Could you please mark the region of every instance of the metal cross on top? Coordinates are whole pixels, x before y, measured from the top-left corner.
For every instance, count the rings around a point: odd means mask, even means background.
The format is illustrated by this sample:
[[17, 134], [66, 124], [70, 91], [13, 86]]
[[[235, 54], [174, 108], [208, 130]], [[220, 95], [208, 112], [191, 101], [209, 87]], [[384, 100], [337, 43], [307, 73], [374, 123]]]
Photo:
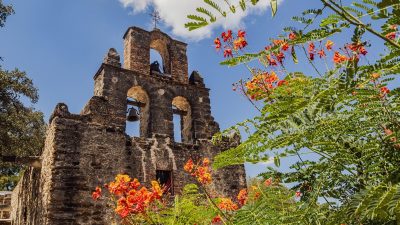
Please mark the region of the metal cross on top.
[[148, 14], [151, 16], [154, 23], [154, 29], [157, 29], [157, 24], [161, 19], [161, 18], [158, 11], [154, 9], [152, 13]]

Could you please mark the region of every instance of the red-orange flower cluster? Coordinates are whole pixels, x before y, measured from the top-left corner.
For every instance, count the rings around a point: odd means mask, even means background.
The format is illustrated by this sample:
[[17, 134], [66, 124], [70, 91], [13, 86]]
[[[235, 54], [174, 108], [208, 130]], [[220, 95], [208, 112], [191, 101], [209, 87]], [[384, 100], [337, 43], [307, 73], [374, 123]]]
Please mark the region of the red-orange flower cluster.
[[[224, 48], [223, 55], [225, 57], [233, 57], [233, 50], [237, 51], [242, 49], [246, 47], [248, 44], [246, 38], [245, 39], [246, 32], [242, 30], [238, 30], [237, 37], [238, 38], [234, 39], [232, 34], [232, 30], [227, 30], [226, 32], [222, 32], [221, 36], [222, 40], [224, 43], [223, 50]], [[216, 49], [219, 50], [222, 48], [222, 44], [220, 38], [218, 37], [214, 39], [214, 44]]]
[[396, 32], [391, 32], [387, 34], [386, 33], [386, 38], [393, 40], [396, 38]]
[[387, 87], [381, 87], [380, 90], [381, 94], [385, 96], [386, 95], [391, 92], [390, 91]]
[[191, 173], [192, 176], [196, 177], [198, 181], [202, 184], [206, 185], [211, 183], [212, 181], [211, 172], [209, 166], [210, 162], [208, 158], [204, 158], [202, 162], [195, 165], [192, 159], [189, 159], [185, 165], [184, 166], [184, 170], [190, 173]]
[[348, 60], [348, 57], [344, 56], [346, 55], [343, 55], [336, 51], [334, 54], [333, 60], [335, 64], [336, 63], [337, 64], [342, 63]]
[[359, 55], [359, 54], [366, 55], [368, 53], [363, 44], [359, 43], [351, 43], [353, 44], [348, 44], [347, 47], [349, 49], [354, 53], [352, 54]]
[[292, 40], [296, 39], [297, 36], [296, 35], [294, 32], [291, 32], [288, 37], [291, 41]]
[[240, 191], [237, 197], [239, 204], [242, 205], [246, 204], [248, 198], [248, 194], [247, 189], [244, 189], [240, 190]]
[[229, 211], [234, 211], [238, 209], [239, 208], [237, 204], [236, 204], [229, 198], [221, 198], [219, 203], [218, 206], [219, 209]]
[[95, 191], [92, 193], [92, 198], [95, 200], [99, 199], [101, 196], [102, 189], [100, 187], [96, 187]]
[[325, 45], [325, 46], [328, 51], [332, 50], [332, 48], [334, 44], [331, 40], [327, 40], [326, 44]]
[[[154, 202], [160, 200], [163, 194], [163, 190], [162, 189], [157, 181], [151, 181], [151, 189], [148, 189], [140, 184], [140, 183], [136, 178], [132, 180], [128, 175], [118, 174], [115, 179], [115, 181], [111, 182], [105, 186], [112, 195], [118, 199], [116, 204], [115, 211], [118, 215], [124, 218], [132, 214], [137, 214], [145, 212], [148, 207]], [[94, 191], [92, 195], [93, 199], [98, 199], [101, 195], [101, 188], [97, 187], [95, 193]]]
[[217, 37], [214, 41], [215, 47], [218, 51], [221, 47], [221, 42], [219, 38]]
[[222, 222], [222, 217], [221, 219], [220, 215], [215, 216], [212, 220], [212, 224], [217, 224], [221, 222]]
[[267, 178], [269, 179], [265, 180], [264, 184], [268, 187], [269, 186], [271, 186], [273, 180], [271, 179], [273, 178]]
[[310, 60], [314, 60], [315, 51], [315, 47], [314, 43], [311, 42], [308, 47], [308, 51]]
[[252, 79], [245, 83], [246, 90], [247, 94], [249, 94], [251, 99], [254, 99], [259, 100], [266, 97], [272, 93], [273, 89], [274, 89], [279, 86], [281, 86], [287, 84], [287, 80], [280, 80], [276, 73], [273, 71], [269, 72], [264, 72], [252, 77]]

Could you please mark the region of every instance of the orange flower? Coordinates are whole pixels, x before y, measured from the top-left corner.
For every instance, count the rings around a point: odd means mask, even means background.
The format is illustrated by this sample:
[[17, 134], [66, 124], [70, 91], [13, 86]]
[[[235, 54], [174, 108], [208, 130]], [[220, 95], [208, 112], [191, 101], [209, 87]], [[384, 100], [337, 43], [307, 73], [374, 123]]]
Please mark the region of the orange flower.
[[393, 30], [397, 30], [397, 25], [395, 24], [391, 25], [388, 27]]
[[232, 50], [228, 48], [224, 50], [224, 55], [225, 59], [227, 57], [233, 57]]
[[276, 39], [272, 41], [274, 45], [279, 45], [279, 46], [285, 41], [282, 40]]
[[192, 172], [192, 171], [194, 167], [193, 160], [191, 159], [190, 158], [184, 166], [184, 170], [188, 172]]
[[248, 83], [247, 81], [245, 85], [248, 90], [253, 90], [255, 87], [252, 81], [248, 81]]
[[134, 180], [129, 183], [129, 184], [132, 189], [137, 189], [140, 185], [140, 181], [139, 183], [138, 179], [135, 178]]
[[203, 184], [210, 184], [212, 180], [211, 175], [208, 170], [208, 167], [201, 167], [201, 166], [197, 168], [196, 175], [198, 179], [199, 182]]
[[219, 38], [217, 37], [214, 41], [215, 47], [218, 51], [221, 47], [221, 42]]
[[267, 187], [271, 185], [272, 183], [272, 178], [268, 178], [264, 183]]
[[237, 37], [242, 38], [244, 38], [246, 34], [246, 32], [241, 30], [238, 30], [238, 34]]
[[391, 32], [387, 34], [386, 37], [387, 38], [393, 40], [396, 38], [396, 32]]
[[116, 182], [129, 182], [131, 179], [128, 175], [122, 174], [118, 174], [115, 179]]
[[273, 71], [272, 71], [268, 74], [267, 72], [265, 80], [266, 83], [272, 83], [280, 79], [278, 78], [277, 74]]
[[271, 54], [269, 54], [265, 57], [267, 57], [267, 60], [270, 66], [277, 66], [277, 64], [276, 60], [271, 57]]
[[322, 48], [319, 52], [318, 50], [318, 54], [320, 58], [327, 56], [326, 55], [324, 50]]
[[295, 196], [297, 197], [301, 197], [301, 195], [302, 195], [300, 191], [296, 191]]
[[126, 199], [123, 197], [121, 197], [117, 202], [117, 206], [115, 210], [116, 213], [122, 218], [123, 218], [127, 217], [130, 213], [131, 210], [127, 203]]
[[373, 73], [371, 76], [373, 80], [379, 79], [380, 78], [380, 74], [378, 73]]
[[210, 184], [212, 181], [211, 172], [210, 174], [209, 167], [208, 167], [210, 162], [208, 158], [204, 158], [202, 162], [202, 166], [199, 165], [199, 162], [195, 167], [192, 159], [188, 160], [188, 161], [184, 167], [185, 171], [189, 172], [192, 176], [196, 177], [199, 182], [204, 185]]
[[[108, 191], [118, 199], [116, 203], [115, 211], [121, 218], [125, 218], [131, 214], [135, 214], [144, 213], [149, 206], [155, 201], [160, 200], [163, 194], [162, 189], [157, 181], [151, 181], [152, 190], [148, 190], [145, 186], [140, 187], [140, 183], [137, 178], [132, 179], [127, 175], [122, 174], [118, 174], [115, 179], [116, 180], [104, 185], [110, 190]], [[98, 186], [95, 192], [93, 192], [92, 197], [97, 200], [101, 194], [101, 190]]]
[[247, 41], [242, 37], [237, 38], [239, 39], [235, 39], [233, 43], [234, 47], [235, 50], [240, 49], [242, 49], [248, 45]]
[[239, 204], [243, 205], [247, 203], [246, 202], [248, 198], [248, 194], [247, 189], [244, 189], [240, 190], [240, 191], [237, 197], [237, 198], [239, 202]]
[[254, 196], [254, 200], [257, 200], [261, 195], [261, 193], [260, 192], [256, 192]]
[[346, 47], [352, 51], [353, 53], [358, 54], [366, 55], [368, 53], [366, 49], [365, 48], [362, 43], [351, 43], [353, 44], [348, 44]]
[[381, 94], [385, 95], [391, 92], [390, 91], [387, 87], [381, 87], [380, 90]]
[[285, 40], [281, 45], [281, 50], [283, 51], [287, 51], [289, 49], [289, 45]]
[[226, 31], [228, 32], [224, 32], [221, 34], [221, 38], [222, 37], [224, 42], [230, 41], [232, 38], [232, 31], [230, 30]]
[[311, 42], [308, 47], [308, 52], [310, 53], [315, 51], [315, 46], [313, 42]]
[[334, 45], [334, 42], [330, 41], [332, 40], [327, 40], [327, 41], [325, 45], [326, 49], [330, 51], [331, 50], [333, 45]]
[[369, 52], [364, 48], [366, 47], [361, 46], [359, 49], [359, 52], [363, 55], [365, 55]]
[[283, 58], [284, 60], [285, 56], [282, 52], [279, 52], [276, 56], [278, 62], [281, 64], [283, 63]]
[[291, 32], [288, 37], [289, 37], [290, 40], [292, 40], [296, 39], [296, 34], [293, 32]]
[[155, 199], [160, 199], [162, 196], [163, 192], [158, 182], [156, 181], [151, 181], [152, 188], [153, 192], [153, 195]]
[[289, 83], [285, 80], [280, 80], [279, 82], [278, 80], [277, 86], [287, 85], [285, 84]]
[[130, 185], [129, 183], [131, 179], [128, 175], [120, 174], [119, 173], [116, 177], [114, 182], [110, 182], [108, 185], [108, 188], [109, 192], [115, 195], [120, 196], [124, 194], [130, 187]]
[[222, 210], [230, 211], [234, 211], [238, 209], [238, 205], [232, 202], [232, 200], [228, 198], [222, 198], [219, 204], [218, 203], [218, 208]]
[[346, 56], [342, 55], [338, 52], [336, 51], [334, 54], [334, 55], [333, 59], [334, 63], [338, 64], [344, 62], [348, 60], [348, 58]]
[[205, 167], [209, 166], [210, 162], [211, 161], [207, 158], [204, 158], [203, 161], [202, 165]]
[[101, 188], [97, 186], [95, 190], [92, 194], [92, 198], [95, 200], [99, 199], [101, 196], [102, 189]]
[[212, 220], [213, 225], [214, 223], [218, 223], [222, 222], [222, 220], [220, 216], [221, 215], [216, 215], [218, 216], [215, 216]]
[[315, 47], [314, 43], [311, 42], [308, 47], [308, 51], [310, 60], [314, 60], [315, 51]]

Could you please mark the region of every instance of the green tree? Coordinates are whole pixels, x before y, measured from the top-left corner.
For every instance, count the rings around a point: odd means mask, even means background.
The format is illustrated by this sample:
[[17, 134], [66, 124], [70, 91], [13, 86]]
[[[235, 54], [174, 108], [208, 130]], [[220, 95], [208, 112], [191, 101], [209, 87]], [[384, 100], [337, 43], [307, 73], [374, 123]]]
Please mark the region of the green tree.
[[[45, 124], [43, 118], [43, 114], [29, 105], [37, 102], [38, 98], [38, 91], [33, 85], [32, 80], [27, 77], [26, 73], [16, 69], [12, 71], [4, 70], [0, 64], [0, 153], [1, 157], [0, 162], [0, 190], [10, 190], [17, 184], [19, 177], [19, 173], [23, 170], [24, 166], [10, 162], [4, 162], [17, 157], [21, 157], [36, 156], [40, 153], [44, 143]], [[7, 16], [14, 13], [13, 7], [4, 5], [0, 0], [0, 27], [4, 27]]]
[[[243, 131], [249, 132], [249, 138], [237, 147], [224, 152], [217, 157], [215, 166], [219, 167], [247, 162], [260, 162], [272, 156], [278, 168], [282, 158], [296, 157], [298, 161], [290, 165], [292, 171], [283, 171], [271, 167], [262, 175], [295, 184], [294, 189], [302, 193], [301, 201], [306, 207], [298, 211], [307, 222], [302, 224], [400, 224], [398, 216], [400, 201], [397, 189], [400, 181], [399, 171], [400, 157], [400, 121], [399, 88], [389, 89], [399, 75], [400, 48], [398, 26], [400, 22], [400, 2], [390, 0], [355, 0], [350, 2], [329, 0], [320, 0], [321, 4], [314, 9], [307, 10], [292, 19], [302, 25], [284, 28], [285, 34], [278, 36], [267, 49], [252, 54], [235, 51], [234, 42], [227, 45], [234, 55], [220, 64], [232, 66], [243, 64], [247, 66], [251, 75], [250, 81], [239, 81], [238, 87], [260, 111], [260, 116], [238, 124], [220, 135]], [[199, 21], [186, 24], [189, 29], [195, 29], [215, 21], [214, 12], [227, 16], [220, 6], [209, 0], [205, 0], [211, 10], [198, 8], [197, 12], [212, 18], [208, 20], [200, 16], [188, 16], [191, 20]], [[347, 41], [344, 45], [335, 44], [335, 49], [331, 51], [327, 39]], [[299, 64], [298, 70], [288, 71], [285, 65], [290, 57], [294, 64]], [[269, 82], [273, 73], [279, 74], [283, 85], [276, 85], [275, 80]], [[257, 60], [263, 63], [262, 67], [250, 66], [249, 61]], [[309, 64], [314, 73], [305, 74], [304, 67]], [[379, 38], [383, 43], [367, 41], [373, 36]], [[328, 210], [320, 205], [321, 200], [330, 206]], [[231, 13], [235, 13], [235, 8], [227, 2]], [[375, 56], [369, 59], [367, 51], [373, 51]], [[324, 59], [335, 60], [333, 66]], [[315, 157], [304, 159], [312, 153]], [[244, 2], [240, 9], [246, 10]], [[286, 60], [282, 65], [278, 60]], [[222, 136], [216, 135], [216, 141]], [[374, 189], [375, 185], [383, 188]], [[285, 42], [288, 46], [282, 49]], [[255, 5], [259, 1], [252, 1]]]
[[0, 0], [0, 27], [4, 27], [6, 20], [8, 16], [14, 13], [14, 11], [12, 7], [13, 6], [8, 5], [4, 5], [2, 0]]

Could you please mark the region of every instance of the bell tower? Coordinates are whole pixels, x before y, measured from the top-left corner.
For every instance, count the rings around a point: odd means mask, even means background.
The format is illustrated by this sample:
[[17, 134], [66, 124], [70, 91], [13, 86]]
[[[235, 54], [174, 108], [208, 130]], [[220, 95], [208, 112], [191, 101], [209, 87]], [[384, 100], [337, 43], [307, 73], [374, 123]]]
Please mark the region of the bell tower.
[[150, 49], [158, 50], [162, 58], [165, 70], [164, 73], [170, 75], [173, 79], [175, 81], [187, 83], [188, 79], [188, 65], [186, 53], [187, 44], [173, 39], [158, 29], [154, 29], [153, 31], [149, 32], [136, 27], [131, 27], [126, 32], [124, 36], [124, 68], [146, 74], [150, 71]]
[[[152, 180], [157, 180], [167, 188], [171, 195], [180, 194], [186, 184], [197, 183], [195, 179], [183, 170], [185, 163], [190, 159], [198, 160], [206, 157], [212, 160], [217, 154], [238, 144], [240, 138], [234, 137], [222, 141], [218, 144], [213, 144], [210, 139], [220, 129], [211, 114], [209, 91], [205, 86], [203, 79], [196, 70], [188, 74], [188, 60], [186, 54], [187, 44], [174, 39], [157, 29], [147, 31], [137, 27], [130, 27], [123, 36], [124, 44], [124, 58], [122, 63], [119, 55], [113, 47], [109, 50], [94, 77], [94, 94], [79, 114], [70, 113], [65, 103], [59, 103], [51, 116], [44, 149], [41, 158], [41, 168], [28, 168], [14, 191], [15, 195], [12, 211], [14, 225], [48, 225], [71, 224], [83, 225], [90, 224], [108, 225], [114, 223], [114, 211], [104, 202], [96, 202], [91, 199], [91, 192], [97, 186], [112, 180], [119, 173], [126, 174], [139, 179], [142, 184], [149, 185]], [[240, 189], [246, 187], [244, 165], [237, 165], [214, 171], [211, 187], [226, 196], [236, 196]], [[151, 65], [150, 56], [150, 48], [158, 51], [162, 57], [163, 71], [155, 64]], [[139, 131], [135, 136], [125, 132], [132, 123], [139, 123]]]

